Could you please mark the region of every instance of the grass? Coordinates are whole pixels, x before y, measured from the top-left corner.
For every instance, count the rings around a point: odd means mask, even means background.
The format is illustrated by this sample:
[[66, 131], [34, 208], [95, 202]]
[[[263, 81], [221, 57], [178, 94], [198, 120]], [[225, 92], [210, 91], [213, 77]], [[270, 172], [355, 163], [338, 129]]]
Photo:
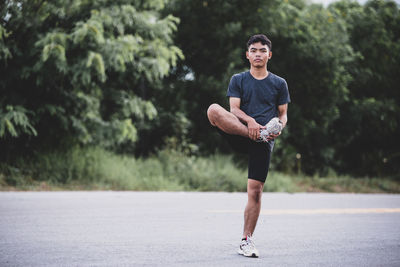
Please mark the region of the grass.
[[[164, 150], [146, 159], [127, 156], [117, 155], [99, 148], [90, 148], [82, 149], [77, 147], [66, 152], [54, 152], [41, 155], [33, 159], [21, 159], [12, 165], [0, 163], [0, 190], [4, 191], [13, 190], [31, 190], [35, 191], [50, 190], [123, 190], [146, 191], [223, 191], [230, 192], [237, 191], [242, 192], [246, 191], [247, 178], [247, 170], [239, 167], [231, 156], [223, 155], [214, 155], [207, 157], [186, 156], [179, 152], [172, 150]], [[400, 183], [396, 180], [372, 178], [355, 178], [347, 176], [335, 176], [322, 178], [299, 175], [289, 175], [270, 170], [265, 187], [265, 191], [272, 192], [343, 192], [366, 193], [400, 193]]]

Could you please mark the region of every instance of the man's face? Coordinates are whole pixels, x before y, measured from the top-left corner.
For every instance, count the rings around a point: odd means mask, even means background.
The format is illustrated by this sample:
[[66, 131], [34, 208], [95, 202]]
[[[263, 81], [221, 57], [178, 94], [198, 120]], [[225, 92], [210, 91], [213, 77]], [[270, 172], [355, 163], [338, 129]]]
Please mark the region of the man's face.
[[254, 43], [250, 45], [248, 51], [246, 52], [246, 56], [250, 63], [252, 67], [259, 68], [265, 68], [269, 59], [271, 58], [272, 54], [267, 45], [264, 45], [260, 42], [256, 43]]

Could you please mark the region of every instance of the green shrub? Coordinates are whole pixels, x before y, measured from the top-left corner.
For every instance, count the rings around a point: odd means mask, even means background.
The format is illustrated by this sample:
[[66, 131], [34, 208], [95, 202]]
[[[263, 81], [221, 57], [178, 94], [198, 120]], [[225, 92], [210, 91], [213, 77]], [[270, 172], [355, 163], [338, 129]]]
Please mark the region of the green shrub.
[[[118, 155], [99, 147], [81, 148], [77, 146], [71, 148], [67, 151], [55, 151], [41, 154], [34, 158], [19, 159], [12, 164], [0, 163], [0, 189], [5, 190], [15, 188], [19, 190], [38, 190], [78, 189], [157, 191], [206, 191], [245, 192], [247, 185], [247, 171], [238, 160], [230, 156], [217, 154], [206, 157], [191, 156], [175, 149], [165, 149], [147, 158], [136, 158], [125, 155]], [[388, 192], [393, 193], [400, 192], [400, 184], [393, 180], [373, 178], [356, 178], [334, 175], [322, 178], [317, 176], [311, 177], [299, 175], [295, 176], [276, 172], [271, 167], [264, 191], [269, 192], [302, 192], [306, 191], [341, 192]]]

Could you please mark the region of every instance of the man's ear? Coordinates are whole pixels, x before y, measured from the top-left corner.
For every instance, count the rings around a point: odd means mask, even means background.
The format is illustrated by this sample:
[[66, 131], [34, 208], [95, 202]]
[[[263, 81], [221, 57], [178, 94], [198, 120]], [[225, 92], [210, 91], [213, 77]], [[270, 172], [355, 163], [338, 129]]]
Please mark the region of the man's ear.
[[272, 51], [270, 51], [269, 54], [269, 59], [273, 58], [272, 57]]
[[249, 59], [249, 54], [247, 50], [246, 53], [246, 58]]

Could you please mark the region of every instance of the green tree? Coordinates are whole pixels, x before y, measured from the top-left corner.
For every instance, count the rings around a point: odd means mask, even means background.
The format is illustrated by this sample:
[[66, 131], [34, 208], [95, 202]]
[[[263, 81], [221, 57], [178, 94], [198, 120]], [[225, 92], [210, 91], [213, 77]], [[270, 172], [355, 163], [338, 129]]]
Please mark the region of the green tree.
[[349, 85], [349, 96], [341, 106], [341, 116], [334, 125], [334, 128], [340, 128], [341, 135], [345, 137], [337, 139], [337, 154], [339, 169], [343, 172], [353, 173], [357, 175], [394, 175], [398, 177], [400, 170], [400, 144], [397, 140], [400, 135], [400, 93], [397, 88], [400, 83], [400, 13], [399, 6], [393, 1], [384, 1], [372, 0], [362, 6], [355, 2], [346, 1], [336, 2], [329, 9], [339, 13], [342, 18], [346, 20], [346, 28], [350, 36], [350, 44], [359, 57], [346, 69], [352, 75], [352, 81]]
[[[10, 0], [1, 5], [0, 42], [0, 72], [2, 76], [0, 83], [0, 141], [2, 146], [10, 152], [21, 146], [59, 146], [63, 143], [99, 144], [108, 147], [113, 147], [124, 142], [137, 140], [137, 126], [141, 121], [154, 118], [157, 114], [157, 109], [147, 97], [147, 91], [160, 82], [183, 55], [173, 43], [171, 36], [177, 28], [178, 19], [170, 15], [163, 16], [159, 13], [164, 7], [164, 0], [130, 1], [123, 0], [111, 1], [102, 0], [92, 1], [71, 0], [67, 1], [18, 1]], [[36, 138], [28, 137], [29, 133], [37, 136]]]
[[308, 174], [318, 173], [325, 176], [334, 166], [335, 158], [335, 137], [336, 132], [331, 126], [340, 115], [340, 106], [348, 95], [347, 86], [351, 78], [345, 68], [352, 62], [354, 55], [348, 43], [345, 21], [335, 12], [329, 11], [321, 5], [303, 5], [299, 2], [283, 2], [268, 16], [264, 16], [264, 25], [270, 25], [271, 37], [274, 41], [273, 56], [270, 69], [281, 75], [287, 79], [292, 100], [289, 106], [289, 123], [288, 127], [289, 135], [286, 139], [281, 152], [283, 156], [281, 164], [293, 165], [295, 161], [295, 153], [301, 154], [302, 170]]

